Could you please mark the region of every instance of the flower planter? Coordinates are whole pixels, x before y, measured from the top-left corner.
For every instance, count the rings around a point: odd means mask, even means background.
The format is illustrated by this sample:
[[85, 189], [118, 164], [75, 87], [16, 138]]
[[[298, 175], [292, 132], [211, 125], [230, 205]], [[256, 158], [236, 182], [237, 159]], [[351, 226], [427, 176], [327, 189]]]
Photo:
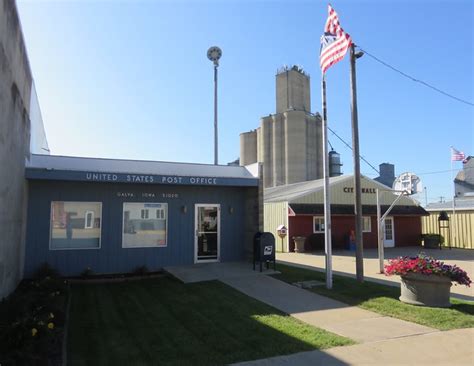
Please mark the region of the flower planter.
[[299, 236], [293, 238], [295, 243], [295, 247], [294, 251], [297, 253], [305, 252], [305, 248], [304, 246], [306, 239], [306, 237], [303, 237]]
[[401, 295], [399, 299], [403, 302], [414, 305], [418, 305], [434, 307], [450, 307], [450, 288], [452, 284], [449, 277], [441, 275], [426, 275], [415, 273], [410, 273], [401, 276]]

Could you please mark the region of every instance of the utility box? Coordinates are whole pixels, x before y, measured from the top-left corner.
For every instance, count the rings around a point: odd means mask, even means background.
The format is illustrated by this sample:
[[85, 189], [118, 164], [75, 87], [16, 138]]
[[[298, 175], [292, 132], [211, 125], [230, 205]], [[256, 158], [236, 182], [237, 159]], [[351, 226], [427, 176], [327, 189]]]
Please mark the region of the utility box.
[[257, 261], [260, 263], [260, 272], [262, 272], [262, 263], [266, 263], [267, 270], [269, 267], [269, 263], [273, 261], [273, 269], [276, 270], [275, 253], [275, 238], [273, 234], [269, 232], [257, 232], [254, 237], [253, 265], [253, 269], [255, 270]]

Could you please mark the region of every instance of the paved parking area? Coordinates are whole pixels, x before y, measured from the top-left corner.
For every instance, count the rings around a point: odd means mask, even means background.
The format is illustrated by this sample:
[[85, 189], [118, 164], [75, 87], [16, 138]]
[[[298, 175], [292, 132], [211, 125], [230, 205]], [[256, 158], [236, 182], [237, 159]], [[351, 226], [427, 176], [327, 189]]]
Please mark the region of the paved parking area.
[[[425, 249], [421, 247], [403, 247], [401, 248], [385, 248], [385, 258], [395, 258], [401, 256], [407, 256], [415, 255], [421, 252], [452, 265], [455, 264], [467, 272], [471, 279], [474, 280], [474, 250], [460, 249]], [[314, 253], [277, 253], [277, 262], [289, 264], [325, 272], [325, 257], [323, 252], [316, 252]], [[379, 273], [379, 265], [377, 249], [364, 249], [364, 276], [367, 281], [372, 281], [394, 286], [400, 286], [400, 276], [387, 276]], [[355, 252], [347, 251], [335, 251], [333, 254], [333, 270], [335, 274], [355, 277]], [[474, 301], [474, 285], [469, 287], [458, 285], [453, 285], [451, 289], [452, 296], [467, 300]]]

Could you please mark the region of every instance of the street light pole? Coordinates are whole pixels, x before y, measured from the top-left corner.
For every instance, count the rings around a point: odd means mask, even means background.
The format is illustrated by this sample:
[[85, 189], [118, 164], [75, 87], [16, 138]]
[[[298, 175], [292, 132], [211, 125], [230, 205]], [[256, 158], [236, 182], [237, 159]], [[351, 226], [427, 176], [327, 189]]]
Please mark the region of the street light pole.
[[208, 48], [207, 55], [208, 59], [212, 61], [214, 65], [214, 164], [218, 166], [218, 112], [217, 101], [218, 95], [217, 97], [218, 83], [218, 72], [219, 60], [222, 55], [222, 52], [220, 48], [216, 46]]
[[215, 64], [214, 67], [214, 164], [218, 166], [218, 116], [217, 101], [218, 95], [217, 91], [218, 87], [218, 64]]
[[355, 223], [356, 245], [356, 275], [357, 281], [362, 282], [364, 281], [363, 250], [362, 216], [362, 208], [361, 197], [362, 193], [361, 186], [360, 160], [359, 143], [358, 119], [357, 98], [356, 75], [356, 58], [363, 56], [362, 52], [355, 53], [355, 47], [352, 42], [350, 49], [350, 74], [351, 96], [352, 135], [354, 168], [354, 182], [355, 204]]

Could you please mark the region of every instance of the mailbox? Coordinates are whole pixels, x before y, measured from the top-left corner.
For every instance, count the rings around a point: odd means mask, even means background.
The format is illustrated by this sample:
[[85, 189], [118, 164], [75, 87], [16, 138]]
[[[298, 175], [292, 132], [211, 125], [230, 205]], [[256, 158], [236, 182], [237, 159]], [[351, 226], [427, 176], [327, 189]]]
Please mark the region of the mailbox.
[[274, 271], [276, 267], [275, 260], [275, 238], [273, 234], [268, 232], [257, 232], [254, 237], [253, 263], [253, 267], [254, 271], [256, 262], [260, 262], [260, 272], [262, 272], [262, 263], [266, 263], [267, 269], [269, 268], [269, 263], [273, 261], [273, 265]]
[[286, 227], [283, 225], [281, 225], [277, 227], [277, 232], [279, 237], [283, 239], [284, 238], [286, 237], [288, 231]]

